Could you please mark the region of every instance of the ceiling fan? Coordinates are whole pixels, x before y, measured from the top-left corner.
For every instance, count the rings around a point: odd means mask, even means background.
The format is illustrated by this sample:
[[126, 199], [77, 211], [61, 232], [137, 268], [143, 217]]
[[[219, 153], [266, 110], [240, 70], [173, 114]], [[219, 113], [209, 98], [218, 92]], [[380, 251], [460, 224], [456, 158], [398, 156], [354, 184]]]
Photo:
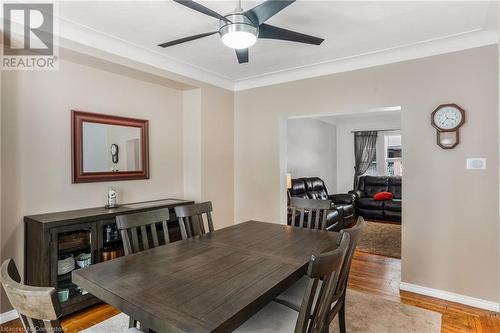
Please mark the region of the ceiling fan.
[[223, 16], [212, 10], [198, 3], [191, 0], [173, 0], [176, 2], [194, 10], [212, 17], [219, 19], [220, 23], [219, 30], [195, 35], [160, 44], [158, 45], [164, 48], [212, 35], [219, 33], [223, 44], [231, 48], [235, 49], [239, 64], [247, 63], [249, 58], [249, 53], [248, 48], [255, 44], [258, 38], [265, 39], [273, 39], [297, 42], [316, 45], [320, 45], [324, 39], [265, 24], [264, 22], [294, 2], [296, 0], [268, 0], [250, 10], [244, 11], [241, 6], [241, 0], [238, 0], [238, 7], [231, 13]]

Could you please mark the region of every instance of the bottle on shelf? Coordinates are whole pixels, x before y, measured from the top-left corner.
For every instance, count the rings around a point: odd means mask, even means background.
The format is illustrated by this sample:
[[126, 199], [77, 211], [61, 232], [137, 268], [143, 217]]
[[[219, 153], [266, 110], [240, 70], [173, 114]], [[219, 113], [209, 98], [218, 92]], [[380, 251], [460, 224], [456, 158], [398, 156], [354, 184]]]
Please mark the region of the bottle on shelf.
[[105, 246], [103, 249], [102, 254], [102, 261], [107, 261], [112, 259], [111, 256], [111, 250], [109, 246]]
[[112, 239], [112, 229], [110, 224], [108, 224], [106, 228], [106, 242], [110, 242]]

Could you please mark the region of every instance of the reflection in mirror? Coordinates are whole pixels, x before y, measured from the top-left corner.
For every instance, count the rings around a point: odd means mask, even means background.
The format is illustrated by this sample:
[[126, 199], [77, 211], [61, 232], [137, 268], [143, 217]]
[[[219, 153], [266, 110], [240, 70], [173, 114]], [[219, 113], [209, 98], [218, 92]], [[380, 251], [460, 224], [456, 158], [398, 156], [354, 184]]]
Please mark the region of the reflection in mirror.
[[149, 145], [148, 120], [129, 118], [112, 115], [107, 115], [71, 110], [72, 150], [72, 182], [77, 183], [128, 180], [149, 179]]
[[82, 139], [83, 145], [82, 149], [83, 157], [83, 172], [88, 173], [97, 172], [142, 171], [141, 148], [141, 129], [137, 127], [123, 126], [98, 123], [88, 122], [83, 122], [82, 127]]

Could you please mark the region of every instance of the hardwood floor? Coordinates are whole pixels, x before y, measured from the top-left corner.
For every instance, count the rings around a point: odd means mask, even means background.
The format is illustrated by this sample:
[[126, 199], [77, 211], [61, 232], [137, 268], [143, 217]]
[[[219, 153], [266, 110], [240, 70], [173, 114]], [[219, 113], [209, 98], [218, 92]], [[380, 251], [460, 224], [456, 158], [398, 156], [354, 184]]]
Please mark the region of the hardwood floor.
[[[350, 288], [376, 295], [392, 300], [416, 306], [438, 312], [442, 314], [442, 333], [466, 332], [475, 333], [491, 333], [500, 332], [500, 314], [438, 299], [399, 290], [399, 286], [401, 266], [400, 260], [356, 251], [352, 265], [349, 281]], [[73, 333], [94, 325], [119, 313], [117, 309], [105, 304], [101, 304], [62, 319], [62, 325], [66, 333]], [[20, 332], [21, 323], [16, 320], [0, 326], [0, 332]]]
[[404, 291], [399, 291], [399, 286], [401, 271], [401, 260], [397, 259], [370, 254], [357, 251], [353, 260], [349, 280], [349, 287], [366, 293], [375, 294], [388, 299], [438, 312], [442, 314], [442, 333], [466, 332], [475, 333], [491, 333], [500, 332], [500, 314], [434, 298]]

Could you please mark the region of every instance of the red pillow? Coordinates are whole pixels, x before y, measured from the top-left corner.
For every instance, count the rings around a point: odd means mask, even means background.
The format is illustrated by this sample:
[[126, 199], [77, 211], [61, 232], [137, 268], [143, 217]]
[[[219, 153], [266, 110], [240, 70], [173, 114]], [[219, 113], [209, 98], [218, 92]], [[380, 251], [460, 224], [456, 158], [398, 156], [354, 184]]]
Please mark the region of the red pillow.
[[377, 201], [381, 201], [394, 199], [393, 198], [393, 194], [390, 192], [380, 192], [373, 195], [373, 199]]

